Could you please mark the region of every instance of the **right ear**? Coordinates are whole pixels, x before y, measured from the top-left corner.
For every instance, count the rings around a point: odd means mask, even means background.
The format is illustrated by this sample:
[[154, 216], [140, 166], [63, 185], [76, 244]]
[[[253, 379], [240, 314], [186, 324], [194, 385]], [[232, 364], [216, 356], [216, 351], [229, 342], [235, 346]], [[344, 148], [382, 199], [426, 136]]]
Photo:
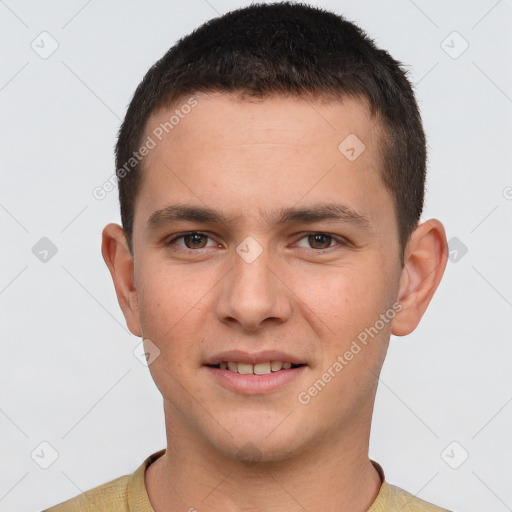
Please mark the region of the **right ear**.
[[102, 256], [111, 274], [114, 284], [118, 301], [129, 329], [135, 336], [142, 337], [140, 321], [137, 291], [134, 282], [134, 263], [126, 239], [122, 226], [112, 223], [104, 227], [102, 234]]

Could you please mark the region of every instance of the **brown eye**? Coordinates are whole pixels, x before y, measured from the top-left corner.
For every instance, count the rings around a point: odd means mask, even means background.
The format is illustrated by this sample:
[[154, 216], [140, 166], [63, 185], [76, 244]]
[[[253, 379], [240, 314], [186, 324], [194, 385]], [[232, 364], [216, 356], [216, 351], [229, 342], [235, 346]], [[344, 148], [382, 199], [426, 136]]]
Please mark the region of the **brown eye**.
[[308, 242], [313, 249], [325, 249], [330, 247], [332, 240], [332, 236], [324, 234], [319, 233], [317, 234], [310, 234], [308, 237]]
[[187, 248], [192, 249], [200, 249], [206, 246], [208, 236], [200, 233], [188, 233], [190, 234], [183, 235], [183, 239]]

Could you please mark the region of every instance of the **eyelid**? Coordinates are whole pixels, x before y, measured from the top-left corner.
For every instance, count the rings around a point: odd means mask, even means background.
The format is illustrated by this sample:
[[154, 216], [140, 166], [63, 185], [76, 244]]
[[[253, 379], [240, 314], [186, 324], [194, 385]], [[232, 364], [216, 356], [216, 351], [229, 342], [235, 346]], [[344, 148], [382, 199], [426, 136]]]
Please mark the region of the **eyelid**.
[[[195, 234], [202, 235], [208, 238], [213, 242], [213, 237], [206, 232], [205, 232], [194, 230], [191, 231], [183, 232], [175, 235], [169, 240], [166, 243], [166, 245], [170, 245], [175, 243], [178, 239], [184, 238], [185, 236]], [[201, 250], [201, 249], [205, 249], [206, 247], [198, 249], [190, 249], [186, 247], [180, 247], [180, 249], [190, 252], [197, 252]]]
[[[331, 249], [333, 249], [338, 246], [345, 246], [350, 245], [350, 242], [345, 238], [339, 235], [336, 235], [321, 231], [310, 231], [301, 233], [294, 243], [295, 243], [311, 235], [324, 235], [329, 237], [338, 243], [336, 245], [323, 249], [316, 249], [309, 247], [301, 247], [304, 249], [317, 253], [322, 253], [327, 252]], [[165, 244], [168, 245], [174, 244], [179, 239], [183, 238], [188, 235], [195, 234], [203, 235], [208, 238], [214, 243], [213, 237], [206, 232], [194, 230], [191, 231], [183, 232], [175, 235]], [[191, 249], [178, 246], [179, 249], [187, 252], [198, 252], [203, 249], [207, 249], [209, 247], [205, 247], [197, 249]]]
[[351, 243], [345, 238], [339, 235], [329, 234], [331, 233], [320, 231], [309, 231], [311, 232], [306, 232], [302, 234], [297, 238], [295, 243], [309, 236], [314, 235], [321, 235], [329, 237], [333, 240], [337, 242], [337, 244], [333, 246], [323, 249], [316, 249], [309, 247], [304, 247], [302, 248], [317, 253], [326, 252], [338, 246], [346, 246]]

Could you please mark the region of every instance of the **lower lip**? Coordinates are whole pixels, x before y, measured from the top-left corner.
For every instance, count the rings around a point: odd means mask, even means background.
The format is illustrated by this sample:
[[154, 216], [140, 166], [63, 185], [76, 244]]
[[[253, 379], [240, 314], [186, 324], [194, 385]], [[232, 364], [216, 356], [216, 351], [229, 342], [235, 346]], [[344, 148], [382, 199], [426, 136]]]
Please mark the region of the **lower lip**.
[[297, 378], [304, 372], [307, 366], [302, 366], [294, 368], [281, 370], [264, 375], [242, 374], [214, 367], [205, 366], [212, 376], [223, 386], [237, 392], [245, 394], [254, 395], [267, 393], [277, 389]]

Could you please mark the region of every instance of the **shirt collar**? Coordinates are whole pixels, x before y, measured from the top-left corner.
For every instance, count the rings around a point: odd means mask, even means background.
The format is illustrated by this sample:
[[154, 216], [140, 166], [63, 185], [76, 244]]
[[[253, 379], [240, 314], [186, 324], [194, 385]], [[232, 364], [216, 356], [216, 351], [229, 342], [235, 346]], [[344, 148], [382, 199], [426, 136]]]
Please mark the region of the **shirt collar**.
[[[144, 480], [145, 472], [149, 465], [155, 461], [165, 453], [166, 449], [163, 449], [150, 455], [130, 477], [128, 485], [128, 510], [131, 512], [154, 512], [148, 497]], [[389, 493], [389, 486], [385, 480], [385, 475], [382, 467], [375, 461], [371, 460], [372, 465], [374, 466], [380, 477], [381, 485], [378, 495], [367, 512], [377, 512], [384, 511]]]

